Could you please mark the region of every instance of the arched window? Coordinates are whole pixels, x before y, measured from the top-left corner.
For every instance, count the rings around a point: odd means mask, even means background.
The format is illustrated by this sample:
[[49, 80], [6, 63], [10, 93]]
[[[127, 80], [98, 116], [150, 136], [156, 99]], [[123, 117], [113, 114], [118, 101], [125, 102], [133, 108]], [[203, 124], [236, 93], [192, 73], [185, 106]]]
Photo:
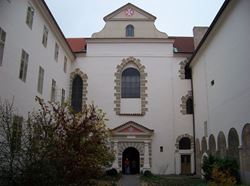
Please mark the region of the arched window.
[[192, 98], [188, 98], [186, 104], [186, 113], [189, 114], [193, 114], [193, 102]]
[[187, 149], [191, 149], [191, 140], [187, 137], [183, 137], [179, 142], [179, 149], [185, 149], [183, 150]]
[[127, 68], [122, 72], [122, 76], [121, 97], [124, 98], [140, 98], [140, 74], [138, 70], [134, 68]]
[[186, 64], [185, 69], [185, 79], [191, 79], [192, 73], [191, 72], [191, 68], [187, 65], [189, 64]]
[[74, 111], [79, 112], [82, 110], [82, 97], [83, 87], [83, 83], [82, 78], [78, 75], [76, 75], [73, 80], [72, 85], [72, 92], [71, 105], [74, 110]]
[[133, 37], [134, 35], [134, 26], [132, 25], [128, 25], [126, 28], [126, 36], [129, 37]]

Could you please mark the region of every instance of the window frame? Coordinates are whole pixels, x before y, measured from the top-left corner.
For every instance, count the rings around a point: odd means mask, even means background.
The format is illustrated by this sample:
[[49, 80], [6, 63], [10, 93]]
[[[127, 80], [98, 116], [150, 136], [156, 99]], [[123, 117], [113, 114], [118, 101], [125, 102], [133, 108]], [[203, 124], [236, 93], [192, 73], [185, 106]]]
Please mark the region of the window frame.
[[52, 80], [51, 89], [51, 102], [55, 102], [56, 100], [56, 82], [53, 78]]
[[65, 89], [62, 88], [61, 93], [61, 103], [62, 105], [65, 101], [65, 97], [66, 93]]
[[185, 75], [185, 79], [192, 79], [192, 73], [191, 69], [188, 65], [188, 62], [185, 66], [184, 71]]
[[34, 17], [35, 10], [31, 4], [29, 4], [27, 8], [26, 21], [26, 23], [30, 29], [32, 29]]
[[68, 61], [66, 56], [64, 56], [64, 64], [63, 69], [64, 73], [67, 73], [67, 61]]
[[126, 37], [134, 37], [134, 26], [130, 24], [126, 26]]
[[193, 114], [194, 110], [193, 107], [193, 101], [192, 97], [189, 97], [186, 101], [186, 114]]
[[0, 66], [2, 66], [3, 60], [4, 50], [6, 38], [6, 33], [0, 26]]
[[12, 125], [12, 134], [11, 134], [13, 139], [13, 143], [11, 147], [13, 152], [17, 152], [20, 151], [21, 147], [22, 128], [23, 118], [23, 117], [16, 115], [14, 115]]
[[179, 142], [178, 147], [179, 145], [178, 149], [179, 147], [179, 150], [190, 150], [191, 148], [191, 139], [188, 137], [182, 137]]
[[[127, 67], [129, 68], [124, 69], [121, 74], [121, 97], [122, 99], [133, 98], [141, 98], [141, 94], [140, 85], [141, 82], [140, 77], [140, 72], [138, 69], [131, 67]], [[130, 75], [124, 75], [124, 73], [135, 73], [136, 71], [136, 74]], [[130, 71], [131, 70], [133, 71]]]
[[59, 46], [57, 42], [56, 41], [55, 45], [54, 58], [57, 63], [59, 56]]
[[37, 89], [38, 93], [42, 94], [43, 93], [43, 89], [44, 75], [44, 69], [40, 66], [39, 65], [38, 79]]
[[[77, 76], [76, 74], [72, 80], [71, 101], [71, 106], [75, 112], [80, 112], [82, 109], [82, 105], [84, 100], [83, 99], [83, 94], [84, 84], [83, 80], [81, 76], [77, 74]], [[79, 103], [80, 104], [75, 104], [75, 103]], [[79, 83], [80, 81], [80, 85]], [[80, 95], [79, 93], [80, 91]]]
[[24, 82], [26, 82], [27, 74], [28, 66], [29, 54], [23, 49], [22, 48], [21, 59], [21, 60], [19, 72], [19, 79], [20, 79]]
[[47, 47], [48, 37], [49, 30], [44, 24], [43, 34], [42, 39], [42, 43], [45, 48]]

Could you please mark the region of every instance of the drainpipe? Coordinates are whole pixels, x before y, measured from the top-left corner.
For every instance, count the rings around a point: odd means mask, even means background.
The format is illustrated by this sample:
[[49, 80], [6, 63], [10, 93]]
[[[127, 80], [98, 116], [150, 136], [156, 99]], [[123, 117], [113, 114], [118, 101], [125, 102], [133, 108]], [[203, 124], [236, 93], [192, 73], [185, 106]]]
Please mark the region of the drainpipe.
[[193, 87], [193, 83], [192, 72], [192, 68], [191, 70], [190, 65], [189, 67], [191, 72], [191, 89], [192, 93], [193, 107], [193, 131], [194, 145], [194, 174], [196, 174], [196, 140], [195, 125], [195, 119], [194, 104], [194, 100]]

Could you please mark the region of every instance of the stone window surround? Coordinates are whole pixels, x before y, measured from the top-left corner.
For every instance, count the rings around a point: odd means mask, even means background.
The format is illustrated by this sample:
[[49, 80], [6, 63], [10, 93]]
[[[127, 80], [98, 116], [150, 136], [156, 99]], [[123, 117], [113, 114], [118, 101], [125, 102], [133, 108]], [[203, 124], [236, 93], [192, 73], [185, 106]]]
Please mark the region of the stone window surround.
[[186, 108], [187, 104], [186, 104], [188, 99], [191, 98], [192, 98], [192, 91], [190, 91], [192, 90], [188, 91], [187, 95], [183, 96], [182, 95], [181, 101], [181, 105], [180, 103], [181, 110], [180, 111], [183, 115], [187, 115], [187, 109]]
[[191, 145], [191, 149], [195, 148], [194, 147], [194, 140], [192, 136], [188, 134], [185, 134], [178, 136], [176, 140], [176, 144], [175, 145], [177, 150], [179, 150], [179, 143], [182, 138], [186, 137], [190, 139]]
[[[115, 111], [117, 115], [128, 115], [141, 116], [145, 115], [146, 111], [148, 111], [148, 108], [146, 108], [147, 103], [149, 103], [146, 100], [147, 95], [146, 92], [147, 87], [146, 86], [147, 81], [146, 79], [147, 73], [145, 73], [145, 66], [140, 63], [140, 59], [137, 59], [133, 57], [130, 57], [122, 59], [122, 63], [115, 68], [117, 68], [117, 72], [115, 74], [115, 88], [114, 86], [115, 92], [114, 94], [115, 98], [115, 102], [114, 100], [115, 106], [114, 111]], [[121, 79], [122, 71], [131, 63], [137, 67], [140, 73], [140, 89], [141, 109], [141, 113], [139, 114], [133, 114], [135, 113], [127, 114], [122, 114], [120, 113], [121, 101]]]
[[76, 68], [72, 73], [71, 71], [70, 78], [70, 87], [69, 91], [70, 101], [71, 104], [72, 92], [72, 84], [74, 79], [76, 75], [79, 75], [81, 78], [83, 82], [83, 86], [82, 99], [82, 108], [84, 108], [85, 103], [86, 105], [87, 97], [87, 90], [88, 82], [87, 84], [88, 76], [84, 73], [78, 68]]
[[186, 79], [185, 76], [185, 68], [188, 62], [188, 59], [186, 59], [184, 60], [179, 63], [180, 67], [179, 73], [181, 73], [179, 75], [180, 79], [185, 80]]

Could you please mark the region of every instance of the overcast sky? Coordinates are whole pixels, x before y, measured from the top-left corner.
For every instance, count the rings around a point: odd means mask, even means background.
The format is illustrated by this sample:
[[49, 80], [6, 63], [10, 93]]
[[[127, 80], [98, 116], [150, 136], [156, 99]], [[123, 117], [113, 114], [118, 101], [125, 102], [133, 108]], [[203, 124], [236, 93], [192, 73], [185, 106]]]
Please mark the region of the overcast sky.
[[127, 3], [131, 3], [157, 17], [155, 24], [159, 30], [165, 32], [170, 36], [192, 36], [192, 28], [195, 26], [209, 26], [223, 3], [225, 0], [132, 0], [128, 1], [124, 0], [45, 0], [53, 15], [66, 37], [91, 37], [92, 34], [101, 30], [105, 23], [102, 18], [114, 11]]

